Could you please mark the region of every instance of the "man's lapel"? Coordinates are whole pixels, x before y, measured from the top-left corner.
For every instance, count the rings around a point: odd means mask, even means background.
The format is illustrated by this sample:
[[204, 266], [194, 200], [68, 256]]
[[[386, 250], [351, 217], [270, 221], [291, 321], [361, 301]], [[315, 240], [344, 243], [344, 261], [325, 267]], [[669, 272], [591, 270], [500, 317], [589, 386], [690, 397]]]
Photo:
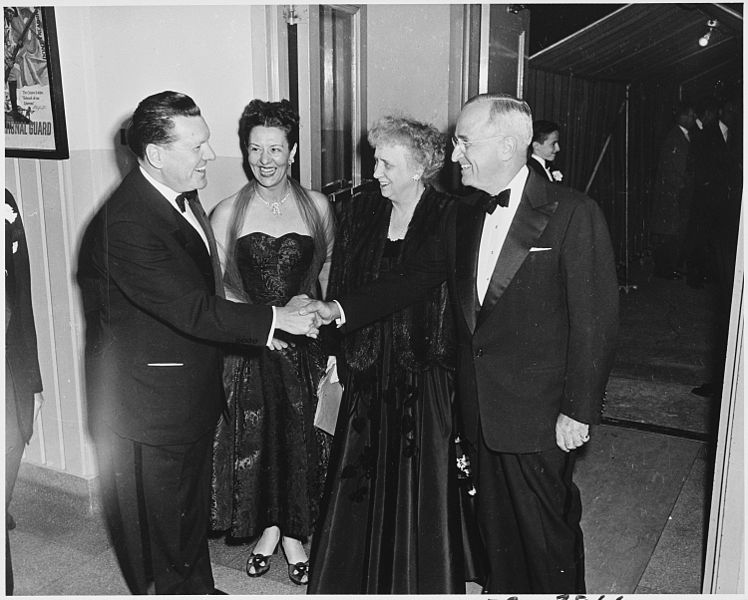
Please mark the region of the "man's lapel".
[[[461, 207], [459, 212], [456, 232], [458, 249], [455, 264], [456, 290], [465, 319], [471, 333], [475, 331], [478, 306], [476, 282], [479, 250], [482, 230], [485, 219], [485, 212], [476, 208]], [[471, 199], [476, 200], [478, 194]]]
[[198, 195], [190, 203], [192, 210], [205, 233], [209, 244], [211, 264], [212, 264], [215, 286], [215, 294], [221, 297], [225, 297], [223, 287], [222, 272], [217, 249], [216, 239], [209, 220], [201, 204]]
[[135, 182], [138, 195], [138, 201], [142, 203], [144, 214], [155, 214], [166, 227], [166, 231], [174, 238], [197, 265], [207, 282], [212, 281], [216, 283], [215, 271], [212, 263], [212, 259], [204, 242], [193, 226], [184, 218], [178, 214], [176, 210], [150, 182], [137, 170]]
[[480, 311], [477, 318], [476, 327], [480, 327], [510, 283], [534, 245], [545, 229], [546, 225], [558, 206], [558, 201], [548, 198], [548, 190], [542, 182], [540, 175], [530, 172], [523, 194], [499, 256]]

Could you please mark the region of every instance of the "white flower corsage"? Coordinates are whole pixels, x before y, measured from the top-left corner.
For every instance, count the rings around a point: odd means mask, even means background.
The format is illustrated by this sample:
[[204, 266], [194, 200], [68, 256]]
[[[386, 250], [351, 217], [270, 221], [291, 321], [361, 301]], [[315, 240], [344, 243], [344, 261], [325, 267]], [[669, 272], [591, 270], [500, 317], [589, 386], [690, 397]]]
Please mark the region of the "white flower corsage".
[[563, 181], [563, 175], [561, 171], [557, 170], [553, 170], [551, 173], [552, 177], [554, 181], [559, 182]]
[[17, 213], [14, 211], [13, 207], [6, 203], [5, 206], [5, 220], [9, 223], [13, 224], [17, 217]]

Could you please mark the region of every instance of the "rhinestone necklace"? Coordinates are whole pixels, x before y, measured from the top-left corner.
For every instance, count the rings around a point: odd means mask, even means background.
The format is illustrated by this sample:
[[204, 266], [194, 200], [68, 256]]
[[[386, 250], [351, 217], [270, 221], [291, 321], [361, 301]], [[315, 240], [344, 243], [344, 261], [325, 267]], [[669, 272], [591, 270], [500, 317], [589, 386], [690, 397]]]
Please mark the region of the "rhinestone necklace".
[[287, 200], [290, 194], [291, 190], [289, 189], [283, 197], [282, 199], [271, 202], [267, 201], [260, 193], [258, 189], [256, 189], [255, 192], [260, 199], [270, 210], [273, 215], [279, 216], [282, 214], [281, 209], [282, 204]]

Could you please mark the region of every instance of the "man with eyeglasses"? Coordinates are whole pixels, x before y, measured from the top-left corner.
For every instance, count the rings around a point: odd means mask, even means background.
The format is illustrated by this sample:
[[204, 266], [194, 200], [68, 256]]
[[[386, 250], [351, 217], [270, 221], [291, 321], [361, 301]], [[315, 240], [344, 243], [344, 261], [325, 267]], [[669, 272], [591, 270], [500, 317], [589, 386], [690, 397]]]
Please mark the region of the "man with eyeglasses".
[[585, 593], [580, 494], [572, 480], [575, 450], [590, 440], [590, 425], [599, 422], [605, 387], [612, 364], [618, 320], [618, 290], [613, 251], [605, 219], [595, 201], [567, 187], [555, 185], [526, 167], [526, 151], [532, 137], [532, 114], [526, 103], [506, 95], [479, 95], [465, 105], [457, 121], [452, 160], [460, 164], [462, 183], [480, 192], [457, 204], [429, 246], [397, 271], [335, 302], [313, 302], [301, 311], [315, 310], [325, 323], [335, 319], [351, 330], [408, 303], [445, 278], [449, 283], [458, 331], [458, 392], [464, 435], [475, 449], [478, 525], [485, 545], [489, 570], [484, 593]]

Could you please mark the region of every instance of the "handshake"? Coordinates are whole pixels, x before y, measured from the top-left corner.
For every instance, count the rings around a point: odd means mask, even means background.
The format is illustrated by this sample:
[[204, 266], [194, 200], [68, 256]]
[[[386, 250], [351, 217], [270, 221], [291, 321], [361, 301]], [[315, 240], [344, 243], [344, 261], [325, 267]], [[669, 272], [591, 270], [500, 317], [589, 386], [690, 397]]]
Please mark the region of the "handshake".
[[294, 297], [283, 307], [276, 307], [275, 311], [276, 319], [275, 328], [294, 335], [304, 335], [314, 338], [318, 336], [320, 326], [325, 325], [340, 317], [339, 306], [334, 302], [325, 302], [311, 299], [305, 293]]

